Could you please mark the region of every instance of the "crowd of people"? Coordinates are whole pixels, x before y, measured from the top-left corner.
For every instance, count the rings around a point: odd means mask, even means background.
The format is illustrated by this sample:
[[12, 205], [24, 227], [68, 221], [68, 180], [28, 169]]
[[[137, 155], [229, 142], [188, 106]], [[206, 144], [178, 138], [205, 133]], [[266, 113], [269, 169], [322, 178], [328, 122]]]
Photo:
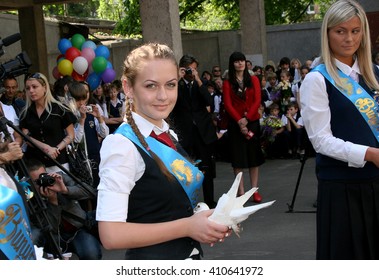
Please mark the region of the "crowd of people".
[[[364, 219], [369, 225], [364, 225], [360, 217], [374, 213], [379, 204], [371, 195], [378, 193], [378, 140], [364, 124], [356, 121], [361, 113], [345, 99], [343, 89], [350, 72], [358, 73], [351, 88], [369, 92], [376, 103], [377, 97], [379, 70], [377, 66], [363, 68], [358, 65], [379, 64], [377, 56], [370, 57], [367, 20], [361, 7], [352, 0], [344, 0], [333, 4], [325, 17], [322, 29], [322, 57], [301, 62], [298, 58], [283, 57], [276, 66], [270, 62], [266, 66], [254, 65], [240, 51], [230, 54], [228, 68], [224, 72], [218, 64], [198, 74], [200, 63], [194, 56], [186, 54], [177, 62], [171, 49], [165, 45], [152, 43], [140, 46], [127, 55], [121, 79], [91, 89], [87, 83], [68, 76], [62, 77], [52, 85], [43, 73], [28, 74], [25, 78], [24, 90], [20, 91], [15, 77], [8, 77], [3, 80], [5, 91], [0, 99], [0, 113], [20, 129], [22, 135], [10, 127], [2, 133], [3, 142], [9, 141], [0, 156], [0, 162], [4, 164], [23, 157], [33, 180], [48, 206], [54, 237], [63, 252], [73, 252], [81, 259], [101, 259], [101, 245], [108, 249], [126, 249], [126, 259], [199, 259], [202, 255], [201, 243], [212, 244], [224, 241], [231, 233], [231, 229], [208, 220], [213, 210], [209, 210], [193, 215], [193, 208], [202, 193], [204, 201], [211, 209], [215, 207], [214, 186], [217, 160], [225, 160], [231, 163], [234, 176], [247, 169], [250, 184], [241, 180], [237, 196], [243, 195], [245, 190], [259, 186], [259, 167], [271, 158], [299, 158], [317, 153], [317, 171], [319, 181], [317, 258], [379, 258], [379, 247], [374, 235], [364, 233], [362, 227], [379, 230], [377, 214]], [[89, 161], [92, 177], [90, 187], [94, 192], [82, 192], [80, 184], [75, 183], [62, 170], [71, 171], [68, 149], [82, 149]], [[51, 253], [40, 229], [32, 221], [33, 242], [45, 246], [46, 254]], [[94, 214], [98, 223], [98, 232], [94, 233], [87, 226], [88, 219], [94, 221]], [[347, 196], [336, 205], [332, 204], [332, 198], [343, 193]], [[263, 199], [261, 193], [255, 192], [252, 201], [259, 204]], [[53, 177], [51, 184], [42, 183], [41, 176]], [[344, 16], [336, 12], [340, 9], [346, 11]], [[361, 198], [356, 200], [358, 190]]]

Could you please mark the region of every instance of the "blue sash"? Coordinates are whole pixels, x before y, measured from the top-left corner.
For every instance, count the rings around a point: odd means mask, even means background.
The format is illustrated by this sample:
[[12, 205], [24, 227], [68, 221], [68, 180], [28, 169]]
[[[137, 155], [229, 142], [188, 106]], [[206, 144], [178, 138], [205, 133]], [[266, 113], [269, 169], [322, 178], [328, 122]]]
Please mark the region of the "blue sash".
[[327, 72], [324, 64], [321, 64], [314, 68], [314, 70], [319, 72], [347, 98], [352, 102], [365, 120], [367, 124], [370, 128], [376, 140], [379, 141], [379, 114], [378, 105], [371, 95], [353, 79], [342, 72], [343, 71], [338, 70], [339, 75], [341, 79], [342, 84], [342, 88], [338, 87], [335, 82], [330, 76]]
[[[192, 207], [195, 207], [198, 201], [199, 193], [204, 177], [203, 173], [195, 166], [179, 153], [173, 149], [156, 140], [155, 138], [149, 136], [145, 139], [148, 144], [150, 149], [160, 158], [170, 172], [178, 181], [187, 195], [191, 203]], [[149, 155], [151, 154], [144, 148], [131, 128], [129, 124], [122, 124], [115, 132], [123, 135], [141, 148]]]
[[18, 192], [5, 186], [0, 183], [0, 250], [9, 260], [35, 260], [36, 258], [33, 244], [31, 238], [30, 224], [23, 204], [23, 201]]

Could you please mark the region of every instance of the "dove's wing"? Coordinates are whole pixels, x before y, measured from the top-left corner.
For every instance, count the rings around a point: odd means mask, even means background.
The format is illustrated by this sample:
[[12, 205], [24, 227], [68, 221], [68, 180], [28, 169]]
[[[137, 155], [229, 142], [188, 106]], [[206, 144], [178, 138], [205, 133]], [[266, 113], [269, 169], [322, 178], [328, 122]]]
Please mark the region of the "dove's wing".
[[219, 199], [214, 211], [210, 217], [209, 215], [209, 219], [215, 222], [220, 224], [224, 224], [223, 220], [230, 216], [229, 215], [232, 209], [233, 204], [232, 204], [230, 199], [227, 194], [223, 194]]
[[250, 215], [256, 212], [261, 209], [266, 208], [272, 205], [275, 201], [276, 200], [265, 203], [264, 203], [257, 205], [241, 208], [232, 210], [230, 214], [231, 219], [236, 223], [240, 223], [248, 218], [249, 216]]
[[235, 179], [230, 189], [227, 194], [228, 196], [232, 198], [236, 198], [238, 189], [242, 176], [243, 173], [241, 172], [239, 172], [235, 178]]
[[253, 188], [246, 192], [245, 193], [245, 194], [241, 196], [236, 198], [233, 209], [235, 209], [242, 208], [243, 206], [253, 194], [254, 192], [258, 190], [258, 188]]
[[210, 217], [210, 219], [212, 219], [217, 215], [227, 215], [231, 212], [234, 207], [235, 202], [238, 189], [242, 176], [242, 172], [241, 172], [239, 173], [238, 173], [231, 187], [227, 193], [222, 195], [219, 199], [215, 208], [214, 212]]

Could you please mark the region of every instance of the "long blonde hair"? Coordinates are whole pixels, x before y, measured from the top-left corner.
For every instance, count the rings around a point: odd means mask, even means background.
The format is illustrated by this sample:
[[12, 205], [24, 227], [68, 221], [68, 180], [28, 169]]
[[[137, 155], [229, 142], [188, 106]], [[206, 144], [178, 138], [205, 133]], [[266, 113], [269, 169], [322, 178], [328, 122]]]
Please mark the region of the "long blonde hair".
[[342, 23], [348, 21], [356, 16], [360, 19], [362, 26], [362, 37], [360, 45], [356, 53], [357, 60], [364, 80], [369, 87], [374, 90], [379, 90], [379, 84], [375, 77], [373, 70], [373, 64], [371, 58], [371, 45], [368, 21], [364, 10], [356, 1], [350, 0], [340, 0], [331, 5], [324, 17], [321, 29], [321, 63], [324, 63], [328, 72], [338, 86], [342, 87], [340, 79], [337, 73], [337, 68], [334, 61], [334, 57], [330, 50], [329, 44], [328, 33], [329, 29]]
[[[136, 78], [143, 67], [145, 62], [156, 59], [163, 59], [171, 61], [175, 65], [178, 71], [178, 67], [173, 51], [166, 45], [155, 43], [147, 43], [133, 50], [126, 58], [124, 62], [124, 66], [122, 78], [127, 80], [129, 85], [132, 87], [134, 86]], [[132, 114], [132, 99], [128, 98], [126, 104], [126, 110], [125, 114], [127, 121], [143, 146], [150, 154], [164, 175], [171, 181], [175, 178], [173, 176], [170, 172], [166, 167], [160, 158], [152, 151], [150, 149], [144, 137], [141, 133], [134, 120]]]
[[[37, 80], [41, 85], [45, 87], [46, 90], [44, 98], [44, 107], [48, 114], [49, 116], [52, 112], [52, 104], [55, 103], [62, 108], [66, 110], [70, 110], [69, 108], [59, 101], [54, 98], [51, 92], [50, 86], [47, 77], [41, 73], [37, 72], [38, 73], [31, 74], [25, 79], [25, 83], [29, 80]], [[33, 103], [33, 102], [28, 94], [26, 94], [26, 104], [20, 115], [20, 119], [24, 119], [29, 108]]]

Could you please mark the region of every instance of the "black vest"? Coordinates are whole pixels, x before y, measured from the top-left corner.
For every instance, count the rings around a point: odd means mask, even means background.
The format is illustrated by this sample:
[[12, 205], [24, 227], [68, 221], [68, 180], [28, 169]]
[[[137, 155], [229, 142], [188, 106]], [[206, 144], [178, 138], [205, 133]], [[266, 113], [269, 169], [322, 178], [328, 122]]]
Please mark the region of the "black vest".
[[[154, 160], [137, 145], [135, 145], [142, 157], [146, 166], [143, 176], [139, 179], [131, 192], [129, 199], [128, 215], [127, 222], [144, 223], [153, 223], [166, 222], [175, 220], [193, 215], [193, 210], [190, 202], [184, 190], [177, 180], [170, 182], [162, 173]], [[183, 259], [188, 258], [194, 247], [201, 251], [200, 243], [190, 238], [181, 238], [154, 245], [127, 250], [126, 255], [126, 259]]]
[[[343, 140], [358, 144], [379, 148], [379, 145], [367, 124], [352, 102], [348, 99], [325, 78], [326, 88], [329, 99], [329, 104], [331, 112], [331, 129], [334, 136]], [[379, 178], [379, 169], [371, 162], [367, 162], [363, 168], [348, 167], [348, 163], [334, 159], [324, 155], [317, 154], [316, 161], [316, 169], [318, 177], [325, 180], [359, 180], [361, 181], [365, 179], [370, 180], [375, 178]], [[364, 82], [360, 80], [360, 85], [366, 89], [369, 94], [370, 92]]]

